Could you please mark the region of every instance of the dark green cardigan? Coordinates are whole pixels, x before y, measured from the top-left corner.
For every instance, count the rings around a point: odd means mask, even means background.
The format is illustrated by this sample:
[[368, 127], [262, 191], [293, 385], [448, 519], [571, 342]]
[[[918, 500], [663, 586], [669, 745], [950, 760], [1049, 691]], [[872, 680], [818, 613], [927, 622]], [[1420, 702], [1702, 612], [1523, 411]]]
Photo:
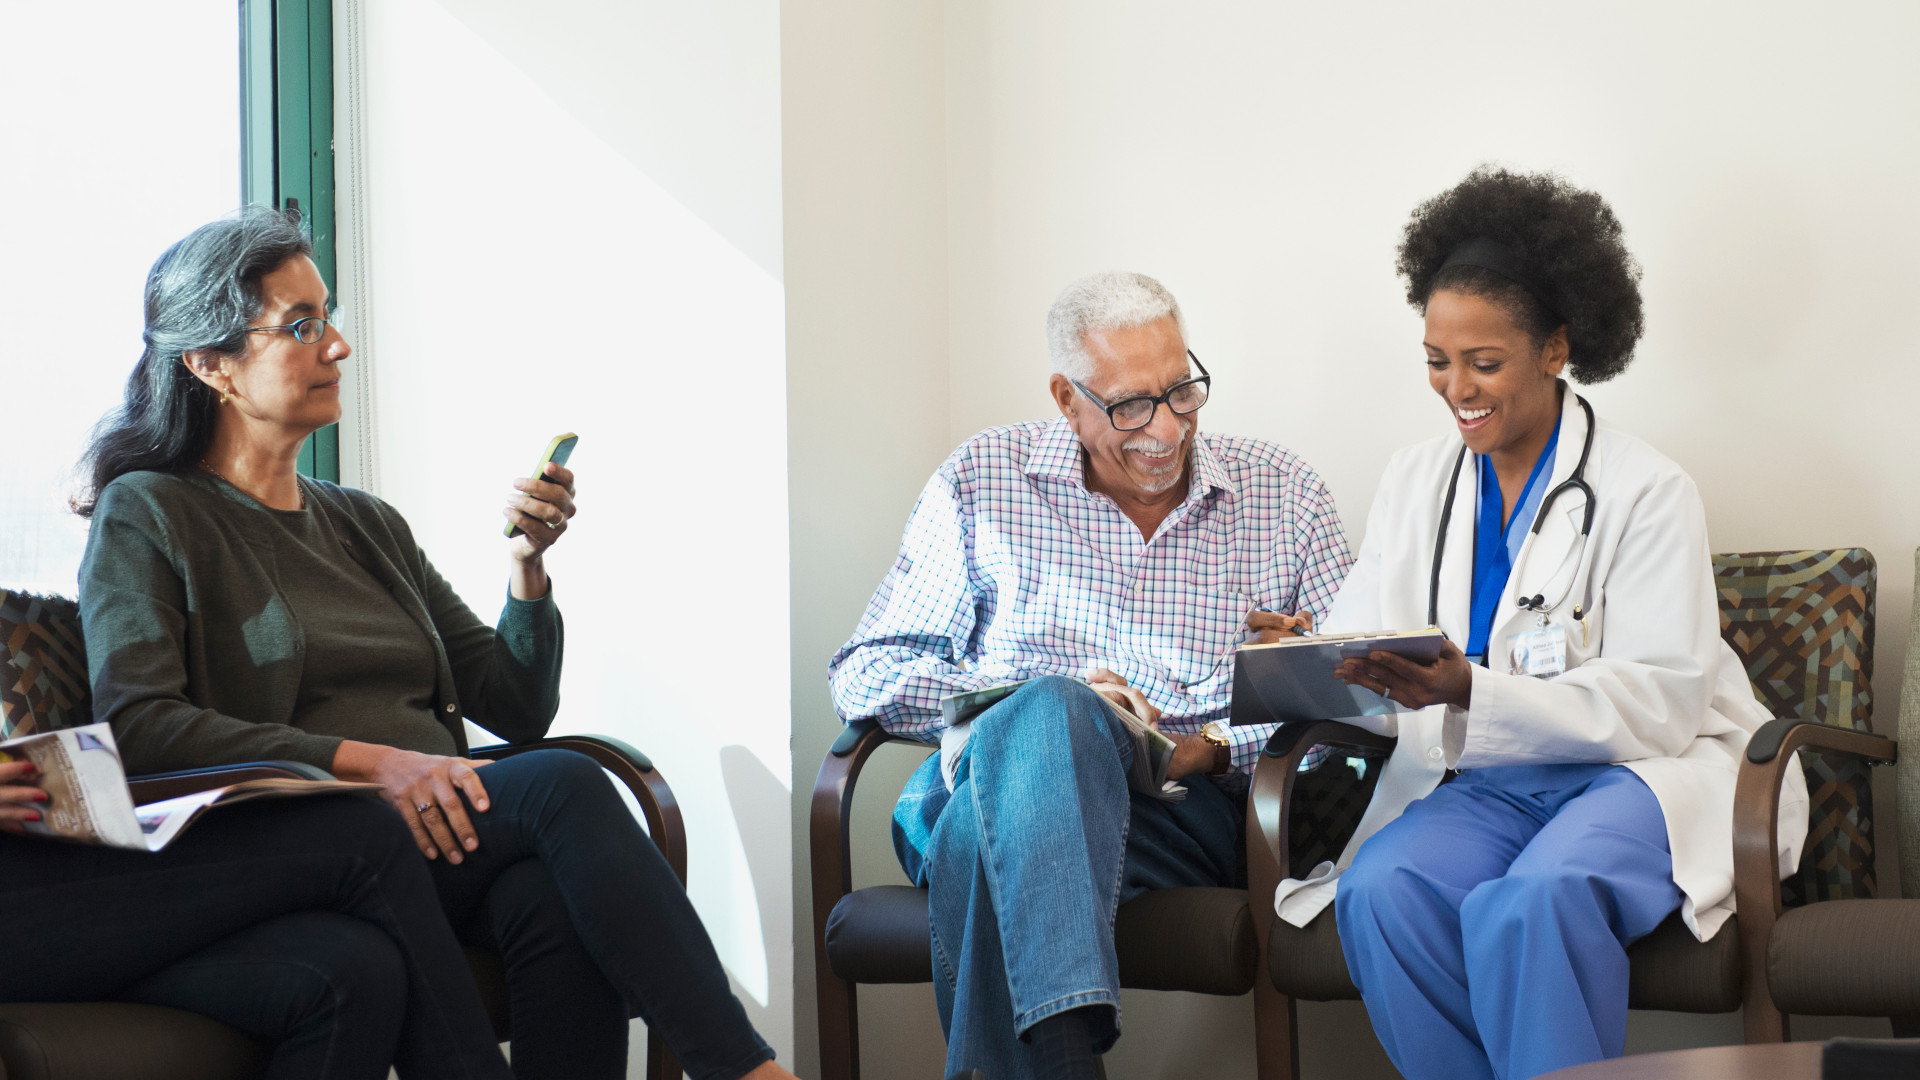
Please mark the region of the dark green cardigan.
[[[80, 604], [96, 720], [110, 722], [130, 774], [285, 758], [329, 769], [341, 738], [301, 731], [294, 713], [303, 666], [304, 639], [299, 621], [277, 590], [274, 548], [260, 504], [210, 475], [134, 472], [110, 482], [99, 497], [80, 574]], [[508, 600], [496, 629], [482, 624], [430, 564], [398, 511], [370, 494], [302, 477], [308, 506], [327, 512], [354, 555], [433, 639], [438, 661], [432, 708], [465, 753], [464, 716], [513, 743], [542, 737], [556, 714], [564, 628], [551, 594], [537, 601]]]

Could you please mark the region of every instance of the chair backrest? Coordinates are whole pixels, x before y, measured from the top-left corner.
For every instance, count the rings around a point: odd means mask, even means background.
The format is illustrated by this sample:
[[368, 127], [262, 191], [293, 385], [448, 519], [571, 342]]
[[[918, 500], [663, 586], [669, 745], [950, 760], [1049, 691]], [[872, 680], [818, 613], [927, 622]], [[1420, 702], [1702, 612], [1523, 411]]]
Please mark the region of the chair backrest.
[[91, 722], [90, 687], [78, 608], [73, 601], [57, 596], [42, 596], [0, 589], [0, 740]]
[[[1902, 754], [1896, 766], [1900, 819], [1897, 824], [1902, 894], [1911, 899], [1920, 899], [1920, 587], [1916, 587], [1914, 596], [1903, 671], [1897, 739], [1912, 750]], [[1915, 551], [1916, 582], [1920, 584], [1920, 550]]]
[[[1722, 554], [1713, 557], [1723, 636], [1741, 660], [1760, 702], [1776, 717], [1793, 717], [1862, 730], [1871, 730], [1871, 688], [1877, 570], [1873, 556], [1863, 548]], [[1871, 767], [1855, 757], [1803, 751], [1800, 756], [1811, 798], [1810, 826], [1798, 873], [1783, 884], [1783, 899], [1788, 906], [1819, 900], [1873, 897], [1875, 889]]]

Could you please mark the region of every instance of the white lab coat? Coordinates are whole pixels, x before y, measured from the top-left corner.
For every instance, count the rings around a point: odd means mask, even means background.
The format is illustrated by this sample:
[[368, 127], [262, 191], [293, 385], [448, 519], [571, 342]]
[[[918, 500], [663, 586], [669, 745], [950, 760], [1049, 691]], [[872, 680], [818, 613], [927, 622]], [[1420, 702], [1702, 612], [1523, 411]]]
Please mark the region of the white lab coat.
[[[1703, 506], [1691, 477], [1644, 442], [1600, 423], [1585, 474], [1598, 503], [1583, 557], [1579, 528], [1587, 497], [1573, 488], [1544, 509], [1546, 521], [1525, 543], [1498, 607], [1488, 645], [1490, 668], [1474, 667], [1470, 709], [1447, 707], [1348, 721], [1399, 739], [1355, 835], [1337, 864], [1322, 863], [1307, 878], [1283, 881], [1275, 902], [1281, 918], [1302, 927], [1333, 900], [1341, 871], [1370, 836], [1438, 785], [1446, 770], [1547, 763], [1620, 763], [1632, 769], [1655, 794], [1665, 818], [1682, 916], [1699, 939], [1709, 940], [1733, 912], [1732, 817], [1736, 772], [1751, 733], [1771, 718], [1755, 697], [1735, 654], [1721, 639]], [[1450, 434], [1396, 452], [1382, 477], [1361, 550], [1321, 630], [1328, 633], [1425, 627], [1436, 530], [1461, 438]], [[1479, 473], [1471, 453], [1460, 471], [1442, 564], [1438, 610], [1440, 628], [1456, 643], [1467, 642]], [[1521, 594], [1557, 598], [1572, 579], [1572, 594], [1548, 616], [1567, 630], [1567, 671], [1549, 680], [1508, 673], [1512, 637], [1539, 621], [1516, 603]], [[1796, 763], [1783, 786], [1778, 844], [1782, 878], [1796, 868], [1808, 821], [1808, 789]], [[1548, 492], [1576, 468], [1588, 424], [1569, 387]], [[1577, 604], [1586, 626], [1572, 618]]]

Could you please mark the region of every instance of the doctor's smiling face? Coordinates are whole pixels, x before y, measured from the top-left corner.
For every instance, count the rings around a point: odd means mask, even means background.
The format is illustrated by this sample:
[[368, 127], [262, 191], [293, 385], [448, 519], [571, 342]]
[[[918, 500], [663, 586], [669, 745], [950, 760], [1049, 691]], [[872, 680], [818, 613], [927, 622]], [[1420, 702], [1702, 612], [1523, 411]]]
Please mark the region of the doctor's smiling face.
[[1564, 325], [1539, 341], [1512, 318], [1504, 306], [1484, 296], [1450, 290], [1436, 290], [1426, 303], [1424, 342], [1431, 386], [1447, 403], [1465, 444], [1476, 454], [1493, 456], [1496, 469], [1510, 463], [1530, 469], [1549, 439], [1560, 410], [1556, 381], [1568, 362], [1568, 341]]

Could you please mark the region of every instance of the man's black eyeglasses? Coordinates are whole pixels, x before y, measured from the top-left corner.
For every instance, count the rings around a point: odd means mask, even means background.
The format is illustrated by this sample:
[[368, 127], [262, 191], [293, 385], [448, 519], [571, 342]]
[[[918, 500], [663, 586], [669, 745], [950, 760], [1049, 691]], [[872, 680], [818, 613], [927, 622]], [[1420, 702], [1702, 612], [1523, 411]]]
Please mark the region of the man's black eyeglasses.
[[1158, 396], [1134, 396], [1112, 404], [1108, 404], [1076, 380], [1068, 379], [1074, 387], [1106, 412], [1113, 427], [1120, 431], [1138, 430], [1150, 424], [1158, 407], [1164, 403], [1174, 415], [1185, 415], [1196, 411], [1207, 402], [1210, 392], [1210, 374], [1189, 349], [1186, 356], [1200, 372], [1200, 376], [1177, 383]]

